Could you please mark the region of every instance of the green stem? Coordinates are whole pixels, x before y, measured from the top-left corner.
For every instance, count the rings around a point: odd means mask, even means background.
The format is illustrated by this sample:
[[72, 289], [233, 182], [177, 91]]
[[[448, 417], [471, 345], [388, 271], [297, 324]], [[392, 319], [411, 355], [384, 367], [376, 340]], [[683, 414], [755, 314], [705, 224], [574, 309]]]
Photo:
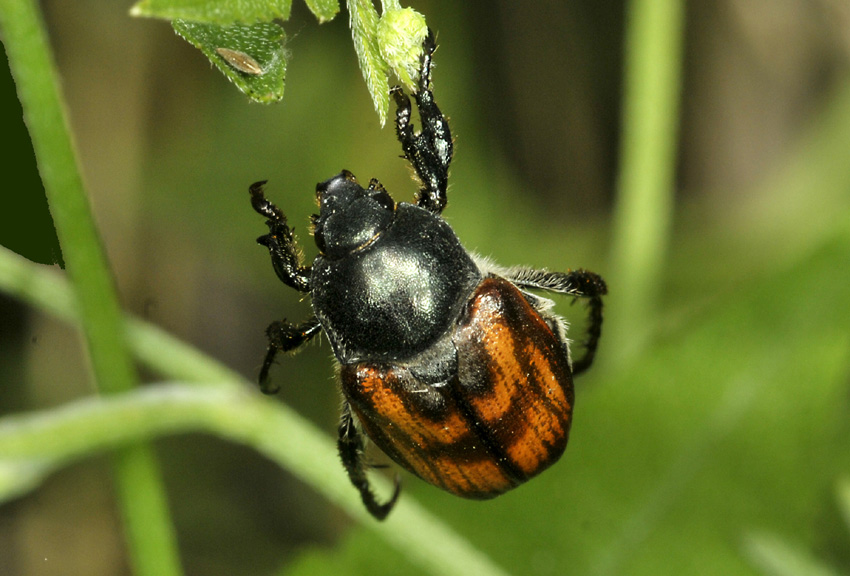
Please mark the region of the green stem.
[[670, 234], [674, 195], [680, 88], [681, 53], [684, 28], [684, 3], [680, 0], [631, 0], [628, 4], [625, 50], [624, 95], [618, 193], [614, 216], [610, 313], [612, 349], [619, 349], [626, 358], [637, 352], [653, 317]]
[[[204, 383], [150, 387], [105, 399], [88, 399], [41, 414], [8, 417], [0, 420], [0, 500], [32, 488], [48, 472], [70, 459], [140, 441], [155, 435], [193, 431], [205, 431], [248, 444], [303, 480], [385, 539], [428, 573], [449, 575], [464, 574], [501, 576], [506, 573], [466, 540], [405, 495], [385, 522], [377, 522], [367, 514], [340, 466], [333, 441], [285, 405], [244, 391], [252, 385], [219, 363], [143, 320], [127, 319], [127, 338], [136, 357], [151, 369], [170, 378], [180, 378]], [[0, 289], [66, 321], [76, 322], [78, 316], [68, 283], [53, 270], [32, 263], [6, 249], [0, 248]], [[380, 493], [389, 494], [392, 488], [378, 476], [373, 479]]]
[[[0, 25], [10, 65], [16, 84], [69, 275], [74, 285], [94, 378], [100, 391], [106, 393], [128, 391], [136, 385], [136, 377], [124, 339], [124, 327], [112, 279], [95, 227], [74, 154], [56, 74], [41, 16], [34, 0], [0, 0]], [[137, 446], [115, 453], [114, 467], [130, 553], [136, 573], [140, 575], [176, 575], [181, 573], [174, 536], [157, 467], [148, 446]]]
[[[175, 338], [156, 326], [128, 315], [125, 320], [126, 336], [133, 353], [138, 360], [157, 373], [167, 375], [171, 378], [187, 381], [217, 382], [222, 381], [240, 381], [240, 375], [184, 342]], [[34, 264], [21, 256], [0, 246], [0, 290], [17, 298], [36, 308], [73, 324], [78, 324], [82, 321], [72, 291], [65, 278], [52, 269]]]
[[[9, 416], [0, 421], [0, 478], [32, 473], [35, 462], [41, 471], [47, 471], [69, 460], [100, 451], [114, 449], [158, 435], [195, 431], [206, 432], [249, 445], [297, 475], [398, 548], [409, 558], [430, 574], [500, 576], [507, 574], [468, 542], [409, 498], [402, 498], [386, 522], [377, 522], [368, 514], [344, 475], [331, 442], [301, 417], [276, 402], [247, 391], [241, 384], [219, 384], [214, 387], [179, 384], [158, 385], [106, 398], [87, 398], [44, 413]], [[376, 477], [374, 481], [380, 493], [389, 494], [392, 488], [384, 478]]]

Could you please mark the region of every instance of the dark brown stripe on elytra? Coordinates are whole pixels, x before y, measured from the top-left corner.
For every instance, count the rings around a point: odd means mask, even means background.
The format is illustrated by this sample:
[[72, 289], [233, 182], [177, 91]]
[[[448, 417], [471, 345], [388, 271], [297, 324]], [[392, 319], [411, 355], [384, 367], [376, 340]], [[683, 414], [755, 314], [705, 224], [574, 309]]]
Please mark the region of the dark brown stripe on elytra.
[[399, 427], [395, 427], [392, 437], [385, 433], [389, 428], [377, 425], [360, 414], [361, 422], [369, 437], [390, 457], [408, 470], [434, 484], [459, 495], [471, 498], [485, 498], [494, 496], [511, 488], [513, 484], [508, 478], [500, 477], [501, 471], [497, 466], [484, 478], [476, 478], [471, 474], [493, 462], [492, 456], [485, 451], [471, 449], [482, 442], [469, 432], [451, 442], [432, 442], [427, 445], [418, 445]]
[[[571, 385], [571, 379], [568, 371], [564, 370], [563, 362], [547, 347], [541, 347], [539, 342], [529, 338], [519, 341], [515, 349], [514, 358], [521, 371], [529, 376], [523, 385], [514, 385], [516, 394], [512, 397], [508, 410], [500, 414], [500, 418], [515, 419], [525, 408], [522, 403], [530, 396], [536, 400], [531, 403], [534, 409], [539, 404], [544, 408], [543, 412], [556, 414], [562, 418], [571, 415], [572, 398], [571, 386], [564, 387], [564, 381]], [[534, 352], [541, 354], [544, 363], [554, 369], [550, 370], [557, 379], [553, 385], [559, 387], [567, 405], [565, 406], [549, 397], [544, 388], [546, 384], [543, 371], [533, 363]], [[488, 364], [500, 379], [507, 378], [495, 359], [486, 348], [480, 348], [477, 362]], [[492, 389], [485, 393], [472, 394], [472, 399], [486, 399], [494, 394]], [[491, 380], [485, 376], [472, 388], [480, 390]], [[529, 345], [534, 346], [534, 351], [528, 351]]]
[[[531, 328], [523, 331], [515, 353], [517, 360], [529, 376], [526, 382], [516, 386], [524, 401], [517, 400], [506, 415], [506, 419], [516, 418], [528, 422], [536, 422], [539, 426], [532, 426], [540, 449], [535, 451], [535, 460], [528, 462], [514, 461], [530, 475], [537, 474], [559, 458], [565, 449], [568, 437], [573, 403], [572, 381], [565, 349], [558, 336], [552, 332], [549, 326], [516, 290], [511, 296], [518, 312], [524, 316]], [[516, 437], [512, 443], [510, 437], [502, 439], [510, 454], [525, 447], [538, 446], [533, 442], [525, 442], [523, 437]], [[554, 397], [546, 392], [551, 387], [557, 387], [552, 390]]]
[[[502, 279], [490, 277], [484, 280], [474, 295], [458, 333], [458, 347], [465, 349], [466, 357], [460, 374], [466, 388], [466, 395], [460, 394], [467, 403], [473, 421], [483, 422], [478, 428], [499, 453], [500, 461], [510, 475], [520, 482], [541, 471], [560, 457], [566, 445], [570, 421], [572, 400], [571, 380], [561, 342], [512, 284]], [[528, 446], [526, 442], [533, 421], [541, 421], [540, 435], [531, 430], [541, 449], [533, 451], [539, 455], [532, 462], [518, 462], [509, 457], [512, 449]], [[550, 367], [566, 406], [549, 398], [544, 389], [550, 385], [543, 378], [544, 371], [532, 361], [538, 356], [543, 365]], [[498, 413], [487, 412], [487, 401], [505, 393], [511, 393], [507, 407]], [[474, 351], [474, 358], [468, 358]]]
[[[515, 351], [516, 361], [529, 376], [524, 383], [515, 385], [515, 394], [508, 409], [501, 417], [509, 421], [520, 419], [528, 421], [535, 419], [523, 415], [528, 409], [547, 416], [545, 420], [554, 419], [561, 423], [571, 416], [573, 398], [569, 371], [566, 367], [566, 358], [561, 359], [539, 338], [526, 337], [519, 341]], [[545, 387], [558, 386], [557, 396], [562, 397], [565, 403], [557, 402], [547, 394]], [[545, 370], [535, 364], [535, 355], [539, 355], [540, 359], [549, 370]], [[549, 385], [546, 380], [547, 372], [554, 376], [555, 381]]]
[[[491, 432], [499, 445], [503, 447], [509, 458], [518, 469], [522, 470], [522, 478], [526, 479], [540, 472], [560, 457], [565, 449], [568, 438], [571, 414], [570, 406], [553, 400], [546, 395], [543, 387], [549, 385], [542, 379], [542, 373], [534, 367], [528, 356], [521, 351], [517, 355], [517, 360], [522, 363], [530, 375], [527, 381], [515, 387], [511, 403], [506, 411], [495, 421], [489, 421], [487, 427]], [[520, 458], [514, 453], [525, 451], [533, 454], [532, 458]], [[499, 426], [499, 421], [511, 423], [510, 431]], [[551, 386], [561, 386], [558, 381]], [[559, 395], [564, 393], [558, 390]]]
[[[341, 377], [343, 392], [366, 433], [373, 442], [392, 459], [400, 465], [418, 475], [426, 475], [429, 471], [433, 474], [434, 470], [424, 470], [422, 466], [427, 466], [427, 462], [415, 455], [417, 444], [405, 428], [386, 414], [386, 406], [377, 402], [378, 395], [374, 393], [375, 383], [380, 383], [383, 394], [382, 398], [386, 398], [386, 394], [391, 394], [404, 406], [402, 399], [403, 394], [398, 394], [399, 380], [393, 366], [360, 364], [341, 367]], [[386, 430], [392, 430], [392, 435], [386, 434]], [[403, 451], [398, 447], [408, 447]]]
[[[409, 394], [409, 387], [417, 383], [408, 381], [409, 371], [388, 366], [362, 364], [357, 366], [344, 366], [341, 371], [343, 389], [348, 400], [368, 436], [392, 459], [410, 471], [447, 490], [466, 497], [479, 498], [492, 497], [512, 487], [512, 483], [506, 478], [498, 478], [501, 473], [497, 467], [486, 479], [489, 483], [474, 479], [470, 474], [494, 462], [489, 450], [481, 450], [482, 441], [476, 429], [470, 429], [468, 416], [456, 406], [446, 387], [447, 411], [448, 418], [437, 423], [417, 418], [408, 410], [405, 401]], [[439, 439], [441, 426], [450, 423], [458, 434], [444, 440]], [[380, 402], [374, 393], [365, 393], [370, 389], [379, 390]], [[468, 488], [464, 489], [455, 478], [460, 477]]]

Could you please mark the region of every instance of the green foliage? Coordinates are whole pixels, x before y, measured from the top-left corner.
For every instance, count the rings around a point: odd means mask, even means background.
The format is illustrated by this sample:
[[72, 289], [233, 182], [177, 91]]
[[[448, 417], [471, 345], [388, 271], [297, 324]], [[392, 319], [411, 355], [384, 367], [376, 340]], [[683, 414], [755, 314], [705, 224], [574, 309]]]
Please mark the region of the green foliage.
[[[286, 63], [282, 42], [284, 32], [273, 20], [288, 20], [291, 7], [291, 0], [221, 0], [210, 2], [203, 0], [141, 0], [131, 8], [131, 15], [169, 19], [179, 35], [201, 50], [219, 70], [252, 100], [263, 103], [275, 102], [283, 98]], [[389, 107], [390, 74], [394, 73], [409, 90], [414, 87], [422, 46], [427, 30], [424, 16], [409, 8], [402, 9], [397, 0], [384, 2], [384, 13], [379, 16], [371, 0], [348, 0], [353, 43], [363, 75], [381, 124], [385, 123]], [[337, 0], [307, 0], [306, 5], [321, 23], [332, 20], [340, 9]]]
[[386, 63], [381, 56], [377, 43], [378, 15], [371, 0], [348, 0], [348, 7], [350, 15], [352, 35], [354, 46], [366, 84], [380, 118], [383, 125], [389, 105], [389, 85], [386, 72]]
[[422, 15], [410, 9], [400, 9], [397, 3], [386, 2], [384, 6], [384, 14], [379, 17], [371, 0], [348, 0], [353, 41], [363, 75], [382, 125], [385, 123], [389, 105], [389, 71], [393, 71], [408, 89], [412, 88], [418, 66], [422, 43], [427, 33], [427, 26]]
[[848, 535], [850, 535], [850, 477], [844, 477], [839, 482], [836, 489], [836, 498], [839, 510], [847, 531]]
[[639, 349], [643, 329], [649, 326], [658, 289], [657, 279], [665, 259], [672, 216], [677, 146], [682, 48], [684, 33], [685, 3], [678, 1], [661, 3], [650, 0], [632, 0], [628, 14], [629, 21], [626, 30], [623, 116], [622, 121], [623, 133], [620, 143], [620, 167], [618, 185], [618, 201], [615, 207], [612, 264], [617, 276], [608, 279], [614, 283], [628, 286], [629, 290], [612, 293], [615, 305], [622, 306], [623, 314], [615, 318], [614, 336], [629, 334], [628, 340], [615, 341], [612, 345], [624, 351], [624, 358]]
[[[6, 500], [39, 488], [46, 475], [78, 459], [167, 435], [197, 431], [245, 445], [291, 472], [358, 523], [331, 548], [312, 547], [284, 564], [286, 574], [529, 574], [722, 574], [726, 575], [842, 573], [832, 558], [850, 556], [850, 487], [839, 481], [837, 514], [834, 482], [850, 472], [848, 385], [850, 378], [850, 229], [850, 164], [844, 161], [850, 140], [850, 83], [838, 87], [790, 160], [758, 189], [745, 190], [726, 212], [672, 203], [673, 154], [664, 153], [665, 142], [632, 141], [633, 152], [659, 149], [648, 167], [633, 170], [662, 189], [623, 192], [646, 202], [652, 213], [617, 204], [616, 246], [630, 251], [628, 230], [658, 226], [636, 252], [640, 279], [621, 269], [585, 264], [611, 280], [612, 294], [598, 364], [577, 385], [577, 408], [570, 446], [562, 462], [520, 489], [487, 503], [458, 500], [406, 475], [401, 503], [385, 523], [376, 523], [365, 514], [334, 453], [331, 415], [322, 432], [286, 405], [261, 397], [234, 371], [152, 324], [120, 312], [115, 295], [84, 284], [105, 274], [91, 230], [62, 236], [71, 280], [0, 250], [0, 290], [40, 311], [107, 336], [91, 339], [92, 355], [129, 354], [163, 384], [0, 419], [0, 492]], [[310, 212], [313, 196], [301, 193], [338, 162], [362, 164], [399, 154], [391, 135], [372, 138], [358, 122], [367, 100], [341, 111], [340, 102], [358, 102], [341, 85], [338, 53], [313, 50], [308, 31], [301, 32], [312, 73], [303, 79], [308, 97], [274, 117], [268, 107], [214, 108], [204, 98], [191, 102], [209, 122], [194, 124], [186, 142], [156, 141], [154, 167], [175, 167], [171, 181], [153, 169], [146, 176], [142, 209], [180, 244], [201, 246], [196, 252], [180, 253], [190, 292], [209, 276], [191, 276], [192, 260], [216, 260], [228, 289], [253, 273], [239, 250], [260, 232], [233, 214], [247, 212], [246, 174], [286, 171], [287, 182], [273, 181], [296, 217]], [[488, 147], [477, 146], [475, 130], [466, 129], [451, 183], [456, 194], [449, 216], [469, 244], [555, 265], [586, 265], [565, 255], [579, 245], [604, 245], [605, 225], [595, 222], [584, 231], [531, 208], [523, 189]], [[222, 70], [261, 95], [277, 91], [250, 84], [265, 78], [283, 37], [277, 24], [261, 24], [263, 49], [257, 51], [251, 23], [289, 13], [289, 3], [199, 3], [146, 0], [133, 11], [171, 19], [189, 17], [169, 10], [197, 8], [192, 23], [176, 23], [199, 37], [198, 46]], [[43, 173], [61, 176], [51, 210], [85, 197], [67, 136], [48, 132], [62, 125], [59, 99], [31, 103], [47, 119], [48, 147], [38, 155]], [[381, 49], [381, 20], [370, 3], [349, 3], [363, 74], [373, 79], [372, 98], [386, 94], [387, 56]], [[26, 75], [51, 70], [45, 48], [25, 43], [35, 37], [26, 27], [11, 35], [5, 19], [3, 38], [10, 55], [42, 58], [16, 67], [16, 80], [26, 86]], [[679, 46], [668, 37], [660, 56], [644, 50], [640, 66], [660, 65], [676, 76]], [[655, 126], [675, 126], [674, 105], [629, 107], [632, 127], [646, 121], [644, 114], [662, 114]], [[280, 368], [280, 377], [293, 381], [286, 396], [319, 394], [306, 372]], [[441, 65], [437, 94], [475, 79]], [[129, 554], [156, 563], [169, 553], [132, 540]], [[327, 122], [338, 149], [313, 132], [312, 123], [288, 124], [296, 116]], [[332, 18], [334, 2], [307, 3], [320, 21]], [[32, 91], [41, 98], [54, 90], [49, 79], [39, 75]], [[636, 282], [646, 283], [638, 305], [624, 300]], [[451, 121], [461, 124], [475, 111], [455, 106]], [[120, 493], [141, 503], [146, 489], [138, 485]], [[217, 318], [227, 314], [205, 299], [203, 315]], [[1, 0], [0, 14], [7, 18], [20, 2]], [[645, 129], [642, 138], [669, 138], [669, 132]], [[617, 320], [638, 309], [640, 326]], [[143, 531], [169, 532], [166, 526], [141, 522]], [[270, 152], [255, 145], [257, 136], [274, 141]], [[113, 307], [119, 321], [95, 317]], [[219, 29], [240, 30], [225, 44]], [[629, 355], [610, 342], [635, 343]], [[267, 539], [265, 524], [248, 538]], [[385, 494], [389, 485], [376, 477], [377, 489]], [[332, 387], [328, 377], [319, 376], [323, 391]], [[665, 33], [682, 34], [675, 20]], [[251, 151], [232, 163], [233, 151]], [[642, 267], [658, 257], [664, 266]], [[209, 7], [232, 12], [197, 13]], [[121, 369], [100, 371], [112, 379]], [[327, 365], [326, 347], [316, 356]], [[384, 14], [401, 8], [385, 3]], [[142, 567], [138, 574], [164, 573]], [[223, 501], [204, 501], [219, 510]]]

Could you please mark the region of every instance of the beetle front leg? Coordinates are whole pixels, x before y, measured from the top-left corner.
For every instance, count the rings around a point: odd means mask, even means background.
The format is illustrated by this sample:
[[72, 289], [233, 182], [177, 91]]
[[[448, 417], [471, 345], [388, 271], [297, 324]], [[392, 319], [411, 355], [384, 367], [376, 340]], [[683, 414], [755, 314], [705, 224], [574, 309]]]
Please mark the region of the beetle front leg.
[[585, 371], [592, 365], [601, 335], [601, 331], [603, 319], [603, 305], [601, 297], [607, 294], [607, 286], [604, 280], [595, 273], [580, 269], [564, 272], [553, 272], [523, 268], [515, 268], [508, 271], [507, 278], [522, 288], [540, 289], [570, 295], [575, 297], [588, 299], [588, 325], [584, 342], [585, 354], [578, 360], [573, 362], [572, 369], [573, 374], [577, 375]]
[[263, 187], [266, 181], [260, 181], [251, 185], [249, 189], [254, 210], [261, 215], [267, 218], [266, 223], [271, 233], [257, 238], [258, 243], [268, 248], [272, 259], [273, 267], [280, 280], [289, 286], [301, 292], [309, 292], [311, 288], [310, 283], [310, 267], [301, 266], [301, 256], [297, 246], [291, 229], [283, 212], [274, 204], [265, 198]]
[[367, 468], [363, 460], [364, 445], [361, 434], [356, 427], [348, 403], [344, 401], [341, 420], [338, 431], [338, 449], [342, 462], [351, 482], [358, 491], [364, 504], [371, 515], [379, 520], [384, 520], [394, 506], [400, 494], [400, 481], [396, 477], [394, 493], [388, 501], [382, 505], [378, 503], [367, 477]]
[[446, 193], [449, 167], [453, 156], [453, 141], [448, 123], [434, 100], [431, 88], [431, 75], [432, 55], [436, 48], [433, 32], [429, 31], [423, 46], [417, 91], [413, 95], [416, 102], [422, 127], [420, 132], [414, 132], [411, 120], [411, 104], [409, 98], [398, 85], [392, 89], [391, 93], [397, 105], [396, 124], [397, 135], [403, 149], [405, 158], [410, 161], [422, 185], [417, 198], [417, 205], [439, 215], [447, 203]]
[[307, 321], [297, 325], [282, 321], [273, 322], [267, 329], [266, 333], [269, 341], [267, 352], [258, 378], [261, 391], [265, 394], [276, 394], [280, 387], [272, 386], [269, 381], [269, 371], [278, 353], [291, 351], [296, 349], [311, 339], [320, 332], [321, 326], [314, 316]]

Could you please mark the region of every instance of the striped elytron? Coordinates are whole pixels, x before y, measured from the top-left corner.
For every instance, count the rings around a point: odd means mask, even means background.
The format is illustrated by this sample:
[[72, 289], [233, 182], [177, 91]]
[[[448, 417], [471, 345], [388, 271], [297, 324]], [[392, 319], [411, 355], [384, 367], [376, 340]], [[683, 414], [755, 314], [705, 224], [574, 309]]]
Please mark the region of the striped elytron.
[[[338, 445], [344, 467], [370, 513], [380, 520], [387, 516], [399, 494], [399, 484], [389, 501], [379, 504], [368, 481], [363, 456], [365, 434], [395, 462], [430, 483], [459, 496], [478, 499], [492, 498], [521, 484], [556, 462], [566, 448], [574, 403], [573, 376], [591, 366], [601, 333], [604, 281], [596, 274], [579, 269], [563, 273], [521, 268], [500, 269], [466, 251], [441, 214], [446, 204], [447, 175], [454, 148], [448, 123], [433, 100], [430, 81], [433, 35], [424, 44], [418, 89], [413, 94], [422, 124], [420, 133], [412, 130], [410, 98], [397, 87], [391, 92], [397, 105], [396, 128], [404, 153], [422, 184], [415, 204], [397, 203], [376, 179], [364, 189], [347, 170], [316, 187], [320, 214], [313, 217], [314, 236], [320, 253], [310, 266], [304, 266], [284, 213], [265, 198], [262, 181], [251, 186], [252, 206], [266, 218], [270, 233], [257, 240], [270, 251], [275, 272], [286, 285], [311, 295], [313, 316], [301, 324], [274, 321], [268, 329], [269, 346], [259, 379], [264, 392], [276, 391], [269, 383], [269, 370], [278, 352], [294, 350], [324, 330], [339, 362], [344, 403]], [[565, 322], [551, 311], [552, 302], [528, 291], [547, 291], [588, 299], [589, 323], [582, 358], [571, 361]]]

